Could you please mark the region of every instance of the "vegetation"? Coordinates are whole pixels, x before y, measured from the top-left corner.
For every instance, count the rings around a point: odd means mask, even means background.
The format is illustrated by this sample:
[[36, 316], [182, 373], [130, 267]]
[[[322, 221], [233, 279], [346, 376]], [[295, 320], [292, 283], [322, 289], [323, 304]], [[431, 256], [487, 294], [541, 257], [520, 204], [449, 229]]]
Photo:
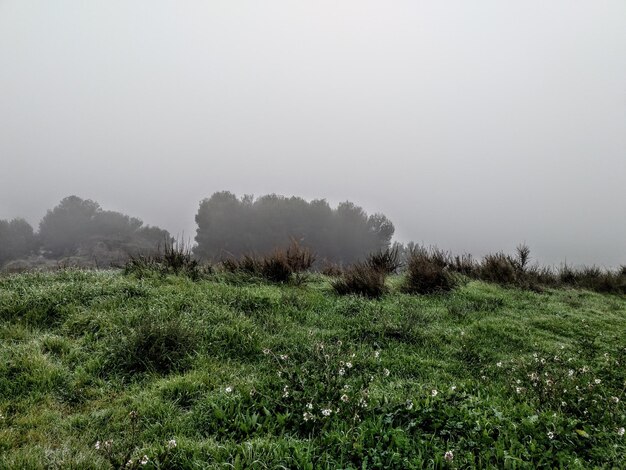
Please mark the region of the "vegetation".
[[324, 200], [316, 200], [309, 202], [297, 197], [289, 198], [272, 194], [254, 199], [251, 195], [239, 199], [232, 193], [225, 191], [216, 193], [201, 202], [196, 218], [197, 228], [195, 255], [202, 259], [216, 261], [225, 258], [238, 258], [250, 253], [267, 254], [293, 239], [297, 240], [305, 247], [316, 253], [319, 259], [338, 263], [349, 264], [364, 260], [369, 253], [388, 248], [394, 231], [394, 225], [382, 214], [369, 215], [360, 207], [350, 202], [341, 203], [335, 210]]
[[[626, 368], [626, 296], [574, 288], [521, 289], [516, 282], [505, 286], [467, 278], [450, 291], [421, 295], [405, 292], [408, 274], [388, 276], [381, 296], [337, 295], [331, 284], [337, 279], [311, 274], [306, 284], [274, 283], [244, 273], [206, 272], [195, 280], [186, 274], [154, 268], [154, 275], [108, 271], [65, 271], [11, 275], [0, 278], [0, 468], [395, 468], [622, 468], [626, 451]], [[432, 265], [442, 256], [431, 252], [426, 257]]]
[[40, 223], [38, 232], [34, 233], [33, 229], [24, 219], [15, 219], [11, 221], [0, 220], [0, 267], [7, 271], [22, 271], [37, 268], [46, 268], [64, 266], [97, 267], [108, 267], [123, 264], [131, 256], [154, 253], [159, 246], [171, 245], [173, 242], [168, 232], [157, 227], [144, 226], [142, 220], [112, 211], [105, 211], [94, 201], [82, 199], [76, 196], [70, 196], [65, 198], [55, 207], [47, 212]]

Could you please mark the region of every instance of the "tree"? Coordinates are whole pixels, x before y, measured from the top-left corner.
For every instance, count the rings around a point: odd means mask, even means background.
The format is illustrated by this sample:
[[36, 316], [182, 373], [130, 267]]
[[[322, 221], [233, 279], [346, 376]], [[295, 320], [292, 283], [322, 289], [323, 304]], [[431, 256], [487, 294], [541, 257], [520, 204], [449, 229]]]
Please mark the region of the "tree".
[[16, 218], [9, 221], [5, 220], [0, 220], [0, 266], [8, 261], [25, 257], [33, 253], [37, 248], [37, 241], [32, 226], [26, 221], [20, 218]]

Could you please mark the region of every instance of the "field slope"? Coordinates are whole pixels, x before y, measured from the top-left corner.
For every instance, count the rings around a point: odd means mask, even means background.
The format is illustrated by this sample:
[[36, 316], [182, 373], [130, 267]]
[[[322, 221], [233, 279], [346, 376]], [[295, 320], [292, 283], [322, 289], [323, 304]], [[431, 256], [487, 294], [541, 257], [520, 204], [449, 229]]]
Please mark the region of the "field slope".
[[327, 278], [313, 276], [303, 285], [274, 285], [244, 278], [216, 275], [194, 282], [182, 276], [136, 278], [116, 272], [63, 271], [51, 274], [24, 274], [0, 278], [0, 468], [603, 468], [625, 468], [626, 297], [563, 289], [536, 293], [472, 281], [445, 295], [416, 296], [399, 293], [399, 277], [389, 279], [390, 293], [379, 300], [335, 296]]

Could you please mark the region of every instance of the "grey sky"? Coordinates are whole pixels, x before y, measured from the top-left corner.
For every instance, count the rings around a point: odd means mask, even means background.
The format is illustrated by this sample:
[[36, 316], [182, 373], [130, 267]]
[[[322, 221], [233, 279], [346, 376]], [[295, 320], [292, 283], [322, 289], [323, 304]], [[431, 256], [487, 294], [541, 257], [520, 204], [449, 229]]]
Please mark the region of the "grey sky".
[[626, 262], [626, 4], [623, 0], [423, 1], [316, 0], [216, 1], [57, 1], [0, 0], [0, 219], [24, 215], [32, 224], [63, 197], [72, 194], [96, 200], [102, 205], [193, 238], [198, 201], [218, 190], [259, 195], [271, 192], [337, 201], [349, 199], [371, 212], [383, 211], [395, 224], [397, 240], [413, 240], [474, 254], [511, 249], [525, 240], [542, 263], [570, 262], [614, 266]]

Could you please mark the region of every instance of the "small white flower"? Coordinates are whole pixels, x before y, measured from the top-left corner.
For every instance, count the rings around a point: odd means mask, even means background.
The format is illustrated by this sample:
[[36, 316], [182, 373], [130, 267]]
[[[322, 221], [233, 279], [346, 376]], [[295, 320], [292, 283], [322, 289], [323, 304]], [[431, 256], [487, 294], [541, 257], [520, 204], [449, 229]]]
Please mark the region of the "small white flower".
[[289, 397], [289, 395], [288, 386], [284, 386], [283, 393], [283, 398], [285, 398]]
[[562, 407], [564, 407], [568, 404], [564, 401], [562, 401], [561, 404]]
[[454, 384], [452, 387], [451, 385], [451, 391], [455, 391], [457, 388], [456, 384], [455, 386]]
[[521, 384], [521, 380], [519, 379], [517, 379], [516, 382], [516, 384], [519, 384], [517, 385]]
[[412, 410], [414, 406], [412, 400], [407, 400], [406, 403], [406, 409], [408, 410]]
[[574, 370], [572, 369], [571, 368], [568, 372], [568, 376], [571, 377], [574, 375]]
[[375, 351], [374, 353], [374, 357], [378, 359], [380, 356], [380, 351]]
[[279, 356], [281, 360], [285, 360], [288, 359], [288, 355], [281, 354], [280, 356]]
[[231, 393], [233, 390], [234, 389], [230, 386], [229, 386], [225, 388], [225, 392], [227, 393]]
[[595, 384], [599, 384], [601, 383], [601, 379], [596, 378], [595, 381], [594, 379]]
[[98, 441], [94, 444], [96, 445], [94, 446], [96, 450], [98, 450], [101, 448], [101, 444], [100, 441]]
[[106, 450], [110, 450], [112, 447], [112, 440], [106, 440], [103, 445]]
[[367, 408], [368, 405], [366, 400], [362, 398], [359, 400], [359, 404], [361, 408]]
[[620, 427], [617, 432], [617, 434], [621, 437], [622, 435], [623, 437], [625, 433], [625, 429], [624, 427]]
[[141, 460], [140, 463], [141, 465], [145, 465], [147, 464], [149, 460], [147, 455], [144, 455]]
[[348, 396], [345, 394], [343, 394], [340, 399], [344, 402], [348, 402], [349, 400]]
[[611, 399], [612, 402], [615, 403], [619, 403], [619, 398], [615, 396], [612, 396]]
[[322, 411], [322, 415], [325, 416], [329, 416], [331, 415], [332, 411], [331, 409], [323, 409]]
[[344, 368], [340, 368], [338, 372], [340, 376], [346, 375], [345, 374], [345, 370]]
[[172, 449], [178, 446], [175, 439], [172, 439], [168, 441], [167, 446], [168, 449]]
[[550, 431], [550, 432], [547, 433], [547, 435], [550, 440], [554, 439], [554, 433]]
[[522, 392], [522, 388], [520, 387], [516, 387], [516, 393], [520, 394]]
[[313, 419], [313, 415], [311, 413], [307, 412], [306, 412], [304, 413], [303, 414], [303, 418], [305, 422], [306, 422]]
[[438, 392], [436, 389], [433, 389], [431, 392], [431, 396], [433, 397], [437, 396]]
[[446, 462], [451, 462], [454, 458], [453, 452], [451, 451], [446, 451], [444, 455], [444, 460], [448, 461]]
[[307, 409], [311, 410], [313, 409], [313, 405], [312, 403], [308, 403], [306, 406]]
[[133, 464], [133, 460], [131, 459], [129, 459], [126, 464], [125, 466], [127, 467], [131, 467]]
[[383, 375], [384, 377], [388, 377], [390, 374], [390, 373], [389, 369], [385, 368], [384, 370], [383, 368]]
[[496, 366], [498, 367], [502, 367], [502, 362], [497, 362]]
[[346, 367], [350, 369], [351, 367], [352, 369], [353, 365], [351, 362], [347, 362], [346, 365]]

